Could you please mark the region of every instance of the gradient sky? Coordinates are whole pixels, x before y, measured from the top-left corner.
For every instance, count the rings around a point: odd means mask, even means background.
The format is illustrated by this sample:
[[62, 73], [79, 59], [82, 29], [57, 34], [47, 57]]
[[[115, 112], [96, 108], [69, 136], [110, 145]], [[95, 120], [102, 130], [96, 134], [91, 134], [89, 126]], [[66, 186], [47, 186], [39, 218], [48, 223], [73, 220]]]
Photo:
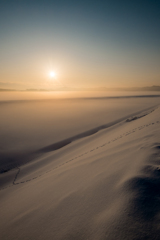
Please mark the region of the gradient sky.
[[[14, 88], [18, 89], [35, 88], [39, 89], [42, 88], [55, 89], [59, 86], [74, 87], [128, 87], [158, 85], [160, 84], [160, 0], [131, 1], [109, 0], [98, 1], [52, 0], [39, 1], [31, 0], [0, 0], [0, 88]], [[57, 80], [50, 79], [48, 73], [52, 70], [57, 71]]]

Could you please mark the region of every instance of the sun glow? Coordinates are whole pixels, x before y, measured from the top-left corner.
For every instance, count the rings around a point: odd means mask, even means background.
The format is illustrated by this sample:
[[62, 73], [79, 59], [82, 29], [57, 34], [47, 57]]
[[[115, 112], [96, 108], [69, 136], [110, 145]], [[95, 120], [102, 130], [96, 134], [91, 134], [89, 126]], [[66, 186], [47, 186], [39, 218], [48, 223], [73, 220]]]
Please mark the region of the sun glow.
[[54, 71], [50, 71], [49, 74], [50, 78], [56, 78], [56, 73]]

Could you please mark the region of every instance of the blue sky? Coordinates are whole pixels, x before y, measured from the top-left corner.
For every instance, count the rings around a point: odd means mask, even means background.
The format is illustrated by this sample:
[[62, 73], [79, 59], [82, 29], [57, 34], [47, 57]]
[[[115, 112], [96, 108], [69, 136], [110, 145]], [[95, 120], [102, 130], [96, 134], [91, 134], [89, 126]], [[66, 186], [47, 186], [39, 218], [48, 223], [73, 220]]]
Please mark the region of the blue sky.
[[159, 68], [160, 56], [160, 33], [159, 29], [160, 23], [160, 1], [106, 1], [41, 1], [27, 0], [15, 1], [0, 1], [0, 88], [5, 87], [24, 89], [27, 88], [54, 88], [57, 83], [48, 78], [48, 73], [53, 70], [57, 72], [57, 81], [62, 82], [65, 86], [78, 87], [118, 87], [158, 85], [160, 82], [160, 72]]

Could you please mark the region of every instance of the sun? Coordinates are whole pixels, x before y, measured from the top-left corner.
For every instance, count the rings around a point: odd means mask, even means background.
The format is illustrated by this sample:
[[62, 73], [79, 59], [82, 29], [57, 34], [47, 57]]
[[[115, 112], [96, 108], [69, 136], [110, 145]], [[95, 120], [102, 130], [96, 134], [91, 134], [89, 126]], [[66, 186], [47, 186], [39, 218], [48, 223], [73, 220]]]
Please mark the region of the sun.
[[50, 71], [49, 74], [50, 78], [55, 78], [56, 76], [56, 72], [52, 71]]

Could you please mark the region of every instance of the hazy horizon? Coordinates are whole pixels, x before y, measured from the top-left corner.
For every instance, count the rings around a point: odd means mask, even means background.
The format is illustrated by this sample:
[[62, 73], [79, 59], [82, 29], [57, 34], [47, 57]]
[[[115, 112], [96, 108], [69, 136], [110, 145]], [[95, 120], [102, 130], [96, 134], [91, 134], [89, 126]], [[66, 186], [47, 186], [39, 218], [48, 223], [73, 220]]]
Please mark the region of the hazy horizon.
[[84, 88], [76, 87], [78, 88], [66, 87], [59, 87], [51, 89], [50, 88], [42, 89], [37, 88], [25, 89], [7, 88], [0, 88], [0, 91], [31, 91], [35, 92], [34, 91], [66, 91], [160, 91], [160, 86], [156, 86], [155, 85], [151, 86], [136, 87], [124, 88], [120, 87], [115, 88], [99, 87], [96, 88], [92, 87]]

